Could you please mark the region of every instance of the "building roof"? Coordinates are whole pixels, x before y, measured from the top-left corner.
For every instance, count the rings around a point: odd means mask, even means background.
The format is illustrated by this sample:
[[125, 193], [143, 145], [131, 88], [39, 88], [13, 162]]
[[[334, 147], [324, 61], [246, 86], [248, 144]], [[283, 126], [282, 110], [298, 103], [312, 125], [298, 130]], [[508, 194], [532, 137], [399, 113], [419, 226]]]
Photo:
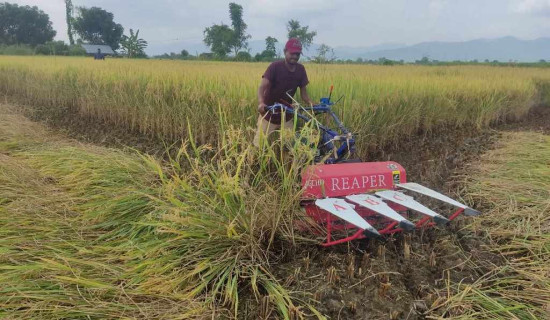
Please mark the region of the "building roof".
[[110, 46], [106, 45], [101, 45], [85, 44], [81, 44], [82, 48], [84, 48], [87, 54], [95, 54], [99, 48], [101, 51], [101, 53], [106, 54], [111, 54], [111, 55], [115, 54], [115, 53]]

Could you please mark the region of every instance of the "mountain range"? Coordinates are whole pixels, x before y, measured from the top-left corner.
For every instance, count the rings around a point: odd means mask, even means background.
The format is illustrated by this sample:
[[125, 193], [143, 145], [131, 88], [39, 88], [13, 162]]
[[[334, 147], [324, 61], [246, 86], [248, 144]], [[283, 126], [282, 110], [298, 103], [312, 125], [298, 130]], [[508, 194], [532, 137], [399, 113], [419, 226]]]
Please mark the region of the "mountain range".
[[[481, 39], [459, 42], [444, 42], [440, 41], [424, 42], [412, 45], [408, 45], [401, 43], [386, 43], [368, 47], [358, 47], [344, 46], [334, 47], [334, 55], [339, 59], [355, 59], [359, 58], [375, 60], [382, 58], [412, 62], [426, 57], [432, 60], [447, 61], [496, 60], [503, 62], [511, 61], [526, 62], [536, 62], [542, 59], [550, 61], [550, 38], [540, 38], [532, 40], [524, 40], [509, 36], [495, 39]], [[150, 45], [147, 51], [153, 55], [172, 52], [180, 53], [183, 48], [193, 55], [210, 51], [203, 43], [174, 42], [169, 44]], [[249, 52], [253, 55], [265, 49], [265, 42], [261, 40], [251, 40], [249, 44]], [[314, 44], [303, 55], [307, 57], [314, 56], [320, 44]], [[283, 44], [279, 42], [276, 49], [282, 53]]]

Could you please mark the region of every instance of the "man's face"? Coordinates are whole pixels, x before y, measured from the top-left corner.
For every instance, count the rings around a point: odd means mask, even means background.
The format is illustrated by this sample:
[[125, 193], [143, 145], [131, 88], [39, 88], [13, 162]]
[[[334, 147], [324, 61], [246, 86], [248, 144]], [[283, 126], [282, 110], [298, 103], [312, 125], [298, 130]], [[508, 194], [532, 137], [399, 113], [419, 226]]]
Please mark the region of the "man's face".
[[292, 65], [297, 63], [301, 55], [301, 53], [291, 53], [287, 50], [284, 51], [285, 55], [285, 59], [287, 62], [288, 63]]

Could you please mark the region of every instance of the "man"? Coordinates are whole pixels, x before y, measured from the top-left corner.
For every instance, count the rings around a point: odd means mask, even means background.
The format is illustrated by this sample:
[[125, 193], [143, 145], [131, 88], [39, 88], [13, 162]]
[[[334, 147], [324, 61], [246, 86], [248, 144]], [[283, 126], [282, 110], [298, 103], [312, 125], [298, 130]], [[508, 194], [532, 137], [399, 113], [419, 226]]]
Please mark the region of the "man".
[[105, 58], [103, 54], [102, 55], [101, 50], [99, 47], [97, 50], [97, 53], [94, 54], [94, 60], [105, 60]]
[[254, 145], [259, 146], [260, 135], [267, 136], [274, 131], [282, 128], [289, 129], [293, 129], [293, 115], [287, 113], [283, 119], [281, 114], [277, 114], [267, 113], [266, 107], [277, 103], [281, 103], [290, 106], [292, 102], [288, 95], [293, 96], [299, 87], [302, 100], [307, 104], [313, 105], [307, 93], [306, 87], [309, 82], [304, 65], [298, 63], [302, 50], [302, 46], [299, 40], [295, 38], [290, 38], [286, 44], [284, 50], [285, 59], [271, 63], [263, 75], [258, 91], [258, 97], [259, 103], [258, 110], [259, 114], [257, 131], [254, 140]]

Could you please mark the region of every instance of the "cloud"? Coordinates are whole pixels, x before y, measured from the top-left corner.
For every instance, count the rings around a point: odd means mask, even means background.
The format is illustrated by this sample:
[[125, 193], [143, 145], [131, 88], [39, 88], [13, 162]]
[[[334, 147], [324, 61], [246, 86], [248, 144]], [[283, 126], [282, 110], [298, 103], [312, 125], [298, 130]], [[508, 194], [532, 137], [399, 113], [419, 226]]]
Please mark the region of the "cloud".
[[430, 0], [428, 5], [428, 9], [430, 14], [435, 16], [440, 15], [443, 10], [444, 10], [448, 3], [448, 0]]
[[325, 13], [343, 4], [341, 0], [340, 3], [330, 1], [318, 0], [279, 0], [275, 1], [271, 0], [255, 0], [243, 5], [252, 14], [256, 14], [268, 16], [286, 16], [290, 13], [299, 15], [305, 13], [317, 13], [321, 12]]
[[512, 3], [512, 11], [525, 14], [546, 15], [550, 15], [550, 0], [514, 0]]
[[[550, 0], [418, 0], [414, 1], [406, 0], [383, 1], [377, 0], [340, 0], [336, 1], [316, 0], [238, 0], [244, 9], [244, 18], [253, 40], [262, 40], [271, 35], [282, 41], [287, 36], [286, 23], [291, 19], [296, 19], [318, 33], [314, 41], [332, 46], [370, 46], [387, 42], [413, 43], [436, 40], [443, 41], [457, 41], [488, 37], [513, 36], [521, 38], [532, 38], [548, 36], [550, 29]], [[122, 24], [125, 29], [140, 29], [140, 35], [151, 44], [147, 51], [152, 53], [178, 51], [184, 48], [192, 48], [191, 44], [202, 45], [203, 29], [215, 23], [230, 23], [227, 0], [157, 0], [153, 1], [139, 0], [72, 0], [75, 6], [99, 6], [114, 14], [116, 22]], [[0, 0], [26, 5], [35, 5], [49, 14], [57, 33], [56, 39], [67, 41], [64, 0]]]

